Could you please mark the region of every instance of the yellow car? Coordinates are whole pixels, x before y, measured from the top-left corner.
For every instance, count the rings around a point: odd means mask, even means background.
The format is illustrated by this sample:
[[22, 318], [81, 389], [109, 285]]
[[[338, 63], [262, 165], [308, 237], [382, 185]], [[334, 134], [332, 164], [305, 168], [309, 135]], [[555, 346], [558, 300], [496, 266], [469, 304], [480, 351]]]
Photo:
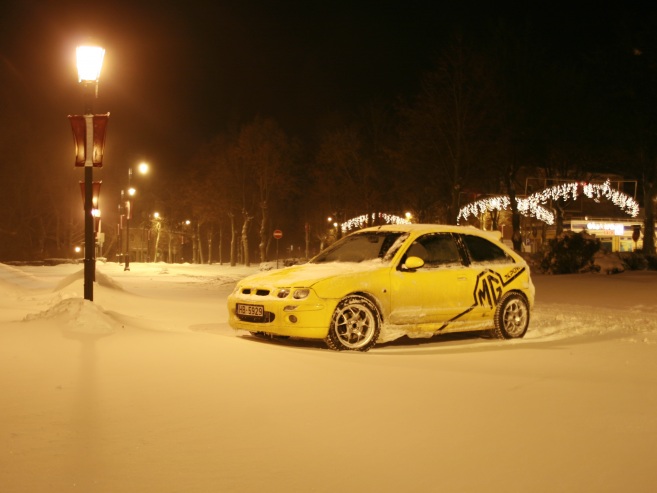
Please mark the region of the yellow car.
[[366, 228], [342, 238], [305, 264], [256, 274], [241, 280], [228, 298], [229, 322], [234, 329], [249, 331], [253, 334], [324, 340], [330, 349], [366, 351], [376, 344], [393, 340], [401, 336], [426, 337], [449, 332], [490, 330], [495, 337], [507, 339], [523, 337], [528, 327], [535, 291], [526, 262], [500, 241], [500, 235], [468, 227], [437, 225], [406, 224]]

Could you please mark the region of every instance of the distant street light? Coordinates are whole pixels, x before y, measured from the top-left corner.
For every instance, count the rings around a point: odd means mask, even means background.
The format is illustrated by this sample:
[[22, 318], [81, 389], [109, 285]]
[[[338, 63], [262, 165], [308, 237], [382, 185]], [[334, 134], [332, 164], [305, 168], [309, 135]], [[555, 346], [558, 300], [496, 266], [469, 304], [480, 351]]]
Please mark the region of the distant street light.
[[[128, 171], [128, 198], [126, 204], [127, 208], [126, 221], [126, 250], [124, 271], [129, 271], [130, 269], [129, 265], [130, 261], [130, 221], [133, 211], [134, 202], [132, 199], [137, 191], [131, 185], [133, 171], [131, 166]], [[137, 169], [140, 174], [147, 174], [149, 170], [149, 164], [142, 162], [137, 167]]]
[[[84, 206], [85, 228], [84, 281], [84, 298], [93, 302], [93, 284], [95, 277], [95, 249], [93, 189], [93, 165], [102, 166], [102, 147], [104, 143], [104, 133], [107, 116], [97, 121], [93, 114], [93, 104], [98, 92], [98, 82], [105, 52], [103, 48], [96, 46], [79, 46], [76, 51], [78, 78], [83, 90], [84, 106], [84, 128], [80, 124], [83, 120], [79, 117], [70, 117], [76, 140], [76, 166], [80, 160], [80, 156], [84, 155]], [[84, 139], [83, 143], [78, 141]]]

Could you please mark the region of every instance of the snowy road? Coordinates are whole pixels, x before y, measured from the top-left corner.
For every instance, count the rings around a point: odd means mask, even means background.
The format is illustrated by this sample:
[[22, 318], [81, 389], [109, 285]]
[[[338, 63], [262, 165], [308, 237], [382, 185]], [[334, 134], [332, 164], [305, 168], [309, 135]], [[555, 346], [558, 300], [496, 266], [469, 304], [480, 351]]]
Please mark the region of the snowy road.
[[131, 273], [111, 264], [100, 266], [94, 304], [81, 301], [82, 281], [80, 266], [10, 268], [0, 265], [0, 465], [2, 492], [320, 492], [404, 491], [497, 492], [652, 492], [657, 481], [657, 336], [655, 292], [657, 273], [643, 272], [606, 276], [535, 276], [537, 302], [529, 332], [522, 341], [501, 341], [475, 337], [438, 337], [428, 341], [400, 341], [378, 346], [366, 354], [330, 352], [320, 343], [264, 341], [234, 332], [227, 325], [225, 300], [235, 281], [249, 270], [202, 266], [131, 265]]

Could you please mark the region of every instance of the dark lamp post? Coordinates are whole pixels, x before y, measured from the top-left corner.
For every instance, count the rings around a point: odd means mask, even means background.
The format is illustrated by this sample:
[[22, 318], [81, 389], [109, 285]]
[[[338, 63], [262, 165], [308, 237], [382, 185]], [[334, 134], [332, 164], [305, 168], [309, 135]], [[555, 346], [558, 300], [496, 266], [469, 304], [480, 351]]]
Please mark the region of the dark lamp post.
[[79, 46], [76, 51], [78, 75], [79, 81], [82, 86], [84, 97], [84, 113], [86, 124], [85, 133], [86, 141], [84, 145], [85, 153], [84, 170], [84, 206], [85, 228], [84, 277], [84, 299], [93, 301], [93, 284], [95, 276], [95, 249], [93, 189], [94, 143], [94, 136], [93, 103], [97, 96], [99, 78], [105, 52], [103, 48], [95, 46]]

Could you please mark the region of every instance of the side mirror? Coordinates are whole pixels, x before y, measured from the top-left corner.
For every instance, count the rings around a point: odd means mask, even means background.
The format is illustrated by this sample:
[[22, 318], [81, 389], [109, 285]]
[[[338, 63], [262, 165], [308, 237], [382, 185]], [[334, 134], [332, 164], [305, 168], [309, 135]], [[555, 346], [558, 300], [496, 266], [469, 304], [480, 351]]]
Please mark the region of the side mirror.
[[415, 270], [422, 267], [422, 265], [423, 267], [425, 262], [420, 257], [413, 256], [409, 257], [408, 257], [402, 267], [403, 267], [404, 270]]

